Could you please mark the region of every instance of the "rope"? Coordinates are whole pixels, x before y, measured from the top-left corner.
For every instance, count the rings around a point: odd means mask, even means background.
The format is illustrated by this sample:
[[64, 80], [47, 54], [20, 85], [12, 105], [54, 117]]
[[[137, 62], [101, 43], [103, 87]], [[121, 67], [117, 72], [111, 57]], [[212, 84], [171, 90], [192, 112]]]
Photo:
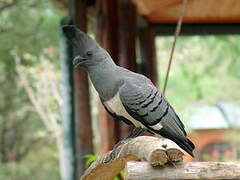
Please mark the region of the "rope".
[[181, 27], [183, 19], [184, 16], [187, 3], [187, 0], [182, 0], [182, 10], [180, 16], [178, 20], [177, 26], [175, 32], [173, 44], [171, 50], [168, 66], [166, 74], [166, 77], [164, 83], [163, 94], [165, 94], [168, 81], [170, 70], [172, 62], [174, 52], [176, 43], [176, 41], [180, 33], [181, 29]]

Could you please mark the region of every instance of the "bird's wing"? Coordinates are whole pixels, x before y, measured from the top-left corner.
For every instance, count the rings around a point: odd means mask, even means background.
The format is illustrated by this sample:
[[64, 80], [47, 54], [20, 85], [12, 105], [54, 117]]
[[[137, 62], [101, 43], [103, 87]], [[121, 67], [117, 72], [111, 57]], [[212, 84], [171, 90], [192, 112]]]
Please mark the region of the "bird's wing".
[[158, 91], [156, 87], [151, 83], [146, 82], [141, 82], [135, 83], [129, 82], [125, 83], [119, 90], [120, 99], [126, 110], [133, 118], [141, 122], [146, 128], [155, 133], [161, 135], [174, 141], [181, 147], [191, 155], [194, 148], [194, 146], [192, 142], [186, 138], [186, 134], [183, 123], [182, 123], [172, 107], [169, 104], [162, 94]]

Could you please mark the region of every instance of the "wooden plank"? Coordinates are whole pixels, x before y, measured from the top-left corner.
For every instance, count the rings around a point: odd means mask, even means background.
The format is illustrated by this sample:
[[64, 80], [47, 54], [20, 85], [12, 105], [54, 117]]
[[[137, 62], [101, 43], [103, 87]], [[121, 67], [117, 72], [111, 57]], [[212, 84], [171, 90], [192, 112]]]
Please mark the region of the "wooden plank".
[[[212, 1], [206, 0], [189, 0], [186, 10], [184, 18], [184, 22], [193, 23], [233, 23], [240, 22], [240, 0], [210, 0]], [[181, 0], [163, 0], [159, 1], [153, 0], [131, 0], [137, 7], [139, 14], [143, 15], [149, 22], [156, 23], [169, 23], [176, 22], [178, 18], [181, 11]]]
[[240, 162], [193, 162], [177, 164], [175, 166], [177, 167], [169, 167], [165, 166], [161, 168], [154, 168], [147, 162], [135, 162], [131, 161], [133, 162], [128, 162], [125, 168], [126, 180], [160, 180], [165, 179], [170, 180], [185, 179], [198, 180], [202, 179], [207, 180], [233, 179], [238, 180], [240, 179]]
[[[78, 69], [74, 69], [73, 75], [74, 87], [74, 106], [75, 122], [76, 144], [75, 154], [76, 162], [76, 178], [78, 179], [83, 173], [85, 169], [85, 160], [84, 156], [87, 154], [93, 154], [92, 132], [91, 121], [90, 104], [89, 91], [89, 87], [88, 76], [86, 72], [81, 69], [77, 68]], [[80, 29], [85, 32], [87, 31], [87, 19], [86, 15], [87, 15], [86, 5], [84, 0], [70, 0], [70, 13], [73, 19], [75, 25]]]

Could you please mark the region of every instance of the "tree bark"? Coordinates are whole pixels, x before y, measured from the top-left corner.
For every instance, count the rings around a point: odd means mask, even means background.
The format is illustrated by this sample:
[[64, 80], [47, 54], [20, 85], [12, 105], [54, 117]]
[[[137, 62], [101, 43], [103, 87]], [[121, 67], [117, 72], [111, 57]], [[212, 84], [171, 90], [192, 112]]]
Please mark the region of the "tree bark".
[[127, 180], [161, 180], [165, 179], [170, 180], [185, 179], [198, 180], [202, 179], [207, 180], [218, 180], [235, 179], [240, 179], [240, 162], [193, 162], [177, 164], [175, 168], [167, 166], [162, 168], [153, 168], [149, 163], [145, 162], [128, 162], [125, 169], [126, 177]]

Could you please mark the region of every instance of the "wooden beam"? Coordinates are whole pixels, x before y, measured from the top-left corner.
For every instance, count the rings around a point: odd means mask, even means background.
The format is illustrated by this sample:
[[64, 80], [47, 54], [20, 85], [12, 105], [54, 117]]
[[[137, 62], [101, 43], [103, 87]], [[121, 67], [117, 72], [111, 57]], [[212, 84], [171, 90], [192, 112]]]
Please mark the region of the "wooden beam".
[[[136, 26], [136, 19], [137, 15], [136, 8], [133, 4], [128, 1], [130, 0], [119, 0], [119, 45], [120, 43], [119, 52], [119, 65], [128, 69], [134, 72], [137, 72], [136, 53], [136, 35], [137, 31]], [[124, 122], [120, 122], [121, 135], [121, 139], [122, 138], [126, 137], [133, 128], [133, 126], [128, 125]]]
[[[240, 34], [240, 23], [195, 23], [184, 23], [182, 26], [181, 31], [181, 35], [223, 35], [236, 34]], [[175, 29], [176, 29], [176, 25], [175, 23], [163, 24], [159, 23], [157, 24], [151, 24], [151, 27], [156, 30], [156, 35], [163, 36], [170, 35], [174, 35]]]
[[[118, 63], [119, 56], [118, 35], [118, 1], [108, 0], [99, 0], [97, 6], [97, 26], [96, 39], [100, 45], [108, 51], [115, 62], [117, 65]], [[100, 153], [104, 153], [111, 149], [120, 138], [120, 134], [119, 121], [114, 119], [106, 112], [101, 103], [99, 103], [99, 127], [101, 136]]]
[[[189, 23], [233, 23], [240, 22], [240, 5], [239, 0], [210, 0], [212, 1], [206, 0], [189, 0], [186, 9], [184, 17], [184, 22]], [[137, 6], [139, 14], [145, 17], [149, 22], [156, 23], [160, 22], [163, 23], [172, 23], [177, 21], [182, 7], [182, 0], [163, 0], [159, 1], [153, 0], [131, 0]]]
[[157, 70], [156, 56], [155, 37], [155, 30], [150, 26], [148, 25], [144, 27], [141, 27], [141, 29], [139, 29], [139, 37], [140, 45], [141, 61], [141, 69], [142, 73], [152, 80], [153, 84], [157, 84], [158, 77]]
[[154, 168], [147, 162], [135, 162], [131, 161], [133, 162], [128, 162], [125, 168], [126, 180], [164, 180], [162, 179], [171, 180], [183, 179], [200, 180], [224, 180], [231, 179], [240, 180], [240, 162], [193, 162], [177, 164], [175, 166], [177, 167], [171, 167], [167, 166], [159, 168]]
[[[84, 156], [87, 154], [93, 154], [92, 132], [91, 119], [90, 107], [89, 88], [88, 76], [86, 72], [79, 68], [74, 70], [73, 74], [74, 88], [74, 106], [75, 120], [76, 142], [76, 158], [76, 176], [77, 180], [81, 176], [85, 169], [85, 160]], [[87, 31], [87, 17], [86, 2], [83, 0], [70, 0], [70, 13], [75, 25], [80, 29], [85, 32]]]

